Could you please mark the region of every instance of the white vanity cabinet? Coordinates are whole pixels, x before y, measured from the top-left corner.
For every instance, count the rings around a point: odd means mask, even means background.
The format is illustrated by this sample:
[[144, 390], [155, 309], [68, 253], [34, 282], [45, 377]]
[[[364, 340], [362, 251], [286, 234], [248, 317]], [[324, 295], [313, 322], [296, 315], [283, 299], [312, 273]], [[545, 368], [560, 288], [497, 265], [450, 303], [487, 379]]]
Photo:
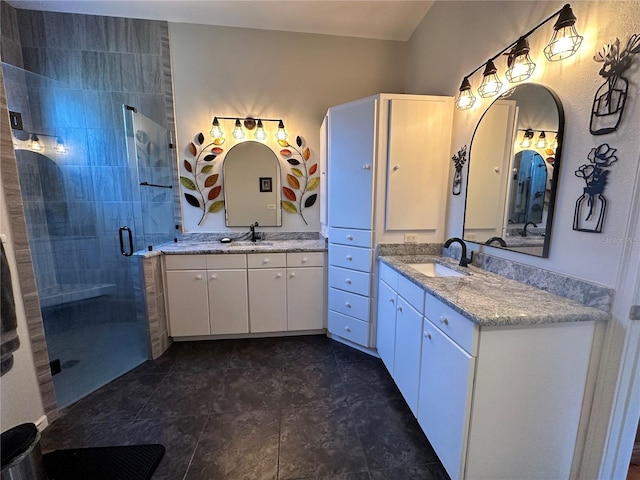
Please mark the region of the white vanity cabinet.
[[165, 257], [168, 311], [171, 336], [196, 336], [217, 334], [244, 333], [248, 332], [246, 255], [171, 255]]
[[[325, 123], [327, 147], [329, 260], [329, 298], [328, 329], [330, 333], [365, 347], [373, 347], [375, 343], [376, 290], [374, 250], [377, 243], [401, 243], [405, 241], [405, 232], [412, 232], [420, 242], [444, 241], [444, 225], [453, 107], [452, 97], [381, 94], [330, 108]], [[368, 310], [364, 312], [344, 311], [332, 307], [342, 304], [343, 292], [370, 298]]]
[[271, 253], [189, 255], [165, 255], [167, 298], [171, 337], [182, 337], [296, 331], [319, 331], [325, 328], [325, 252], [279, 252]]

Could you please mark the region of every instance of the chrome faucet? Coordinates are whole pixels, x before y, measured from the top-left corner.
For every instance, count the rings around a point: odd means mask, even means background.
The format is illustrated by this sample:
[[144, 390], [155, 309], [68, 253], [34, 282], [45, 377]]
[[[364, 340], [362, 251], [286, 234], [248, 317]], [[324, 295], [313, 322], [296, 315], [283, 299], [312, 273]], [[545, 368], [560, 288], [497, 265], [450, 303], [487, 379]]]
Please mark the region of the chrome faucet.
[[530, 225], [532, 225], [535, 229], [537, 226], [538, 225], [533, 222], [526, 222], [524, 226], [521, 235], [522, 237], [526, 237], [528, 233], [527, 232], [527, 227]]
[[467, 252], [467, 248], [465, 243], [462, 239], [455, 237], [445, 240], [444, 247], [449, 248], [451, 244], [455, 242], [460, 244], [462, 248], [462, 251], [459, 265], [463, 267], [467, 267], [472, 262], [473, 258], [473, 252], [471, 252], [470, 258], [466, 258]]
[[502, 247], [507, 247], [505, 240], [500, 237], [492, 237], [486, 241], [485, 244], [486, 245], [490, 245], [494, 242], [498, 242], [498, 244]]
[[256, 234], [255, 227], [259, 226], [258, 222], [257, 221], [253, 224], [252, 224], [249, 226], [251, 235], [251, 241], [254, 242], [255, 242], [260, 238], [258, 234]]

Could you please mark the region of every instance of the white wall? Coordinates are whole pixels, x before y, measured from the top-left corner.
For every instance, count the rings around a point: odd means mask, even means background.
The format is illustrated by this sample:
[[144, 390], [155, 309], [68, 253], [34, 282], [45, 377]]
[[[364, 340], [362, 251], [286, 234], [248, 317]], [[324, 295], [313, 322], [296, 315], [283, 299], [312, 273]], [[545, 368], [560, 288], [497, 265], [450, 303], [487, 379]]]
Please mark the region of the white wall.
[[2, 200], [0, 208], [0, 232], [8, 237], [5, 248], [11, 269], [18, 326], [17, 331], [21, 344], [18, 350], [14, 354], [14, 364], [12, 369], [0, 378], [0, 431], [5, 431], [19, 424], [31, 422], [40, 425], [44, 418], [44, 409], [41, 401], [27, 328], [25, 315], [17, 273], [11, 234], [8, 219], [8, 213], [4, 193], [3, 182], [0, 180], [0, 196]]
[[[640, 149], [640, 55], [636, 55], [635, 64], [625, 75], [630, 79], [629, 94], [624, 118], [617, 132], [602, 136], [592, 136], [589, 131], [590, 113], [594, 94], [604, 80], [598, 73], [602, 64], [594, 62], [593, 55], [602, 45], [619, 37], [624, 44], [633, 33], [640, 33], [640, 9], [637, 1], [608, 1], [594, 2], [578, 1], [571, 4], [577, 19], [576, 27], [585, 38], [577, 54], [561, 62], [548, 62], [542, 52], [552, 33], [553, 20], [529, 37], [532, 59], [538, 65], [530, 81], [548, 86], [559, 95], [565, 110], [565, 137], [549, 259], [543, 259], [492, 248], [486, 250], [493, 254], [610, 286], [616, 285], [628, 217], [639, 213], [630, 211], [632, 184], [638, 165], [637, 160]], [[410, 40], [408, 47], [406, 93], [456, 95], [463, 77], [562, 6], [563, 2], [499, 1], [477, 1], [455, 2], [443, 1], [435, 3]], [[605, 142], [617, 149], [618, 161], [612, 167], [605, 195], [609, 202], [605, 228], [602, 235], [572, 231], [573, 213], [576, 199], [581, 195], [584, 181], [574, 176], [574, 171], [587, 161], [589, 150]], [[452, 151], [470, 143], [475, 126], [491, 100], [478, 99], [472, 110], [455, 112]], [[447, 236], [461, 236], [465, 198], [461, 195], [449, 198]], [[482, 72], [482, 68], [470, 80], [474, 90], [480, 84]], [[506, 67], [504, 58], [495, 62], [502, 75]]]
[[[182, 174], [185, 149], [198, 132], [203, 132], [209, 142], [212, 117], [216, 116], [282, 118], [289, 134], [289, 142], [294, 144], [296, 135], [302, 136], [311, 150], [312, 162], [319, 160], [319, 130], [327, 109], [331, 106], [378, 93], [401, 93], [404, 88], [405, 60], [405, 43], [341, 37], [174, 23], [169, 24], [178, 150]], [[201, 226], [197, 225], [202, 212], [183, 201], [183, 222], [185, 231], [225, 231], [224, 213], [210, 214]], [[297, 215], [283, 211], [283, 227], [265, 229], [281, 231], [320, 231], [319, 201], [305, 213], [308, 225]], [[232, 144], [229, 135], [223, 147], [229, 148]], [[282, 162], [283, 172], [289, 168], [287, 162]], [[270, 123], [264, 127], [274, 129], [274, 124]]]

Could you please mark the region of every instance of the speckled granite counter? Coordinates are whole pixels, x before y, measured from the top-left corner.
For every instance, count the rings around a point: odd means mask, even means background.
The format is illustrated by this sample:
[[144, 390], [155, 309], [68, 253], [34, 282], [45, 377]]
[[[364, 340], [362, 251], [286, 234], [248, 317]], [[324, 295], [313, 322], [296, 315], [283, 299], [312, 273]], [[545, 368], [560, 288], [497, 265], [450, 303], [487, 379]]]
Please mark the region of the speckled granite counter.
[[[460, 313], [479, 326], [495, 326], [518, 325], [584, 321], [603, 321], [609, 319], [609, 314], [595, 308], [586, 306], [502, 276], [491, 273], [474, 266], [466, 268], [459, 267], [457, 261], [447, 257], [428, 255], [405, 255], [401, 256], [380, 256], [381, 260], [402, 275], [425, 289], [425, 291]], [[410, 263], [423, 263], [430, 261], [436, 261], [448, 267], [469, 274], [461, 277], [429, 277], [406, 265]]]
[[207, 254], [250, 253], [299, 252], [326, 251], [326, 239], [279, 239], [277, 240], [267, 240], [254, 242], [248, 241], [233, 241], [230, 243], [222, 243], [219, 241], [211, 241], [207, 242], [197, 241], [181, 241], [177, 243], [168, 243], [157, 247], [156, 250], [164, 254]]

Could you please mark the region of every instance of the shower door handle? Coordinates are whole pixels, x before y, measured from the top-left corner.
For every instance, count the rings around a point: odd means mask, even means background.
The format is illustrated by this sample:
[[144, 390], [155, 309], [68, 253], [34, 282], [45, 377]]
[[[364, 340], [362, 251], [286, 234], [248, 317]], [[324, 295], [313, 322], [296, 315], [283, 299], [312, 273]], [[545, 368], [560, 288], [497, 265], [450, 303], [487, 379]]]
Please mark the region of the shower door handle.
[[[133, 243], [132, 232], [129, 227], [124, 226], [119, 228], [119, 234], [120, 246], [121, 254], [125, 256], [133, 256]], [[124, 237], [123, 233], [126, 231], [128, 235], [129, 247], [128, 251], [125, 251], [124, 242]]]

